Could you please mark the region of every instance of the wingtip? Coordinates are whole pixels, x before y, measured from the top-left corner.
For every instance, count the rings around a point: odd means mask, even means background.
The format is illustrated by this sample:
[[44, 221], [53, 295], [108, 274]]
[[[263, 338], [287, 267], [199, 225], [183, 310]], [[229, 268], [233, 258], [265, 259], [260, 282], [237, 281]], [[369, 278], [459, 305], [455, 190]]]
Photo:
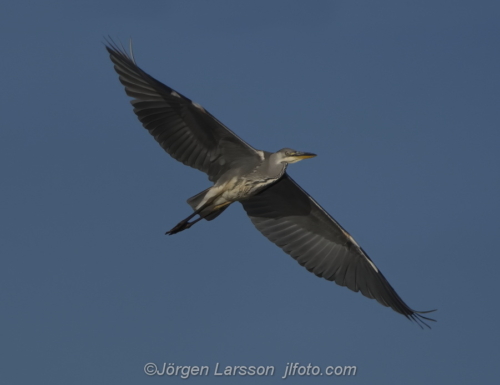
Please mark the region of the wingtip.
[[434, 312], [438, 309], [433, 309], [435, 310], [423, 311], [413, 311], [413, 313], [409, 315], [407, 315], [407, 318], [416, 323], [423, 329], [423, 325], [429, 329], [433, 329], [431, 327], [426, 321], [437, 322], [437, 320], [423, 315], [421, 314], [425, 314], [429, 313]]
[[110, 55], [120, 55], [126, 58], [131, 61], [135, 65], [137, 65], [134, 55], [133, 50], [133, 45], [132, 38], [129, 39], [129, 53], [121, 42], [117, 43], [113, 39], [109, 34], [108, 36], [104, 38], [103, 44]]

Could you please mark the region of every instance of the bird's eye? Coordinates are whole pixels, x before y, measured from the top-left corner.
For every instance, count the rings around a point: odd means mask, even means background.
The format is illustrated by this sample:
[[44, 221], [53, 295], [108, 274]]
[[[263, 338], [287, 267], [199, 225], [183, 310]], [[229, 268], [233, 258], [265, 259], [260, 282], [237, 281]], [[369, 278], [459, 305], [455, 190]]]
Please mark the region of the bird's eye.
[[290, 156], [290, 152], [286, 151], [285, 150], [285, 154], [286, 156]]

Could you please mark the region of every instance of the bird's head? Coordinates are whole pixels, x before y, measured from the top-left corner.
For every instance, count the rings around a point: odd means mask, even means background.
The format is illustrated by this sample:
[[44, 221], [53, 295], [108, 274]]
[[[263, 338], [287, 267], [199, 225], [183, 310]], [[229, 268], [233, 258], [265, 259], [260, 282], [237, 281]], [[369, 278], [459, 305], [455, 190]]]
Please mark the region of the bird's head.
[[278, 161], [282, 163], [295, 163], [301, 160], [312, 158], [316, 156], [316, 154], [306, 152], [302, 152], [298, 151], [288, 148], [284, 148], [280, 150], [275, 154], [278, 156]]

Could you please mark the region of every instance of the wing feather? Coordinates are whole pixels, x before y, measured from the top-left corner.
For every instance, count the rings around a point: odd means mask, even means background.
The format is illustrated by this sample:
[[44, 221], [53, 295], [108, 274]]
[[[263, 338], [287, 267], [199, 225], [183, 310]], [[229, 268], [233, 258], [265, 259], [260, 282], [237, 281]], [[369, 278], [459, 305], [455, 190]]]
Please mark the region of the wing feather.
[[177, 160], [191, 167], [195, 168], [208, 174], [210, 180], [215, 182], [222, 174], [247, 158], [259, 159], [259, 155], [255, 149], [242, 140], [203, 108], [196, 104], [186, 97], [148, 75], [136, 65], [132, 53], [129, 54], [109, 41], [106, 48], [127, 94], [134, 99], [131, 102], [134, 108], [134, 112], [143, 125], [167, 153]]
[[422, 315], [427, 312], [416, 311], [407, 306], [367, 255], [344, 229], [299, 186], [286, 174], [280, 180], [259, 194], [241, 202], [252, 222], [260, 232], [294, 258], [304, 267], [318, 276], [337, 283], [356, 292], [360, 291], [364, 296], [374, 299], [419, 324], [428, 326], [425, 321], [435, 321]]

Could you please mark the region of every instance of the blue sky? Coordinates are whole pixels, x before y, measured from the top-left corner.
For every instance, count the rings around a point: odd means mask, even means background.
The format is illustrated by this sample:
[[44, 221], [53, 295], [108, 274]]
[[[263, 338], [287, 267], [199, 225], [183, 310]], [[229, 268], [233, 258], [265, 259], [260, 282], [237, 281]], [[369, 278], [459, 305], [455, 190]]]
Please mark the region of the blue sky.
[[[23, 1], [5, 3], [0, 14], [2, 86], [0, 124], [0, 235], [1, 383], [22, 384], [44, 381], [67, 384], [240, 383], [348, 383], [352, 384], [493, 383], [500, 357], [498, 324], [499, 200], [500, 5], [493, 1], [265, 1], [147, 1], [140, 3], [126, 0], [97, 2]], [[133, 37], [135, 58], [142, 69], [200, 104], [256, 148], [273, 151], [286, 147], [317, 153], [318, 157], [289, 167], [289, 173], [356, 238], [405, 301], [414, 309], [438, 309], [432, 330], [422, 330], [402, 316], [360, 295], [310, 274], [256, 231], [238, 203], [216, 219], [169, 238], [163, 234], [191, 212], [184, 200], [211, 185], [204, 174], [181, 165], [168, 156], [138, 123], [102, 43], [107, 35], [124, 42]], [[147, 376], [142, 368], [148, 363], [185, 365], [260, 365], [277, 367], [275, 376], [224, 378], [213, 376], [191, 378]], [[340, 378], [323, 376], [280, 378], [288, 362], [325, 366], [357, 365], [357, 376]]]

